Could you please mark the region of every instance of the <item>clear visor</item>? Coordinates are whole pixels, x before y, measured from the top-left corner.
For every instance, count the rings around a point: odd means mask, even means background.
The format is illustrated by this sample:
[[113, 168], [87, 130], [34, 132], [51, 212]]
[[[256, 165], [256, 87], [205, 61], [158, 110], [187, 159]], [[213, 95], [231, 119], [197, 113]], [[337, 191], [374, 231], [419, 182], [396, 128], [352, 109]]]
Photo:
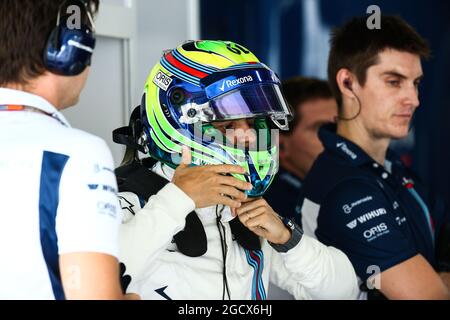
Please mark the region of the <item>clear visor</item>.
[[290, 112], [285, 102], [278, 85], [272, 84], [264, 84], [261, 85], [246, 87], [231, 92], [210, 101], [211, 121], [219, 121], [260, 116], [276, 115], [282, 117], [286, 116]]
[[[226, 121], [245, 118], [266, 117], [271, 118], [280, 129], [287, 129], [288, 118], [292, 115], [278, 85], [273, 83], [263, 84], [244, 86], [238, 89], [217, 97], [204, 104], [189, 103], [181, 107], [183, 115], [181, 121], [187, 123], [194, 123], [198, 121], [208, 122], [221, 121]], [[278, 120], [283, 120], [285, 124], [280, 124]]]

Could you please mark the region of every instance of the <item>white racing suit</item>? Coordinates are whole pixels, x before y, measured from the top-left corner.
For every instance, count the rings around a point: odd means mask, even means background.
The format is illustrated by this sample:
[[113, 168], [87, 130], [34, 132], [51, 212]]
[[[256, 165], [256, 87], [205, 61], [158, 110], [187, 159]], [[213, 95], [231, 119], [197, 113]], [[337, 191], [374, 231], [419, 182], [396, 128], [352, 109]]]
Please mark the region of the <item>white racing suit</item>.
[[[279, 253], [273, 249], [265, 239], [261, 239], [261, 250], [255, 251], [246, 250], [233, 239], [229, 223], [221, 221], [219, 229], [216, 219], [216, 207], [196, 210], [205, 230], [207, 238], [207, 252], [201, 257], [191, 257], [184, 255], [177, 250], [176, 244], [172, 242], [174, 235], [184, 229], [186, 216], [195, 209], [195, 204], [186, 194], [173, 184], [169, 183], [155, 195], [142, 207], [142, 202], [135, 193], [125, 192], [119, 194], [124, 215], [124, 219], [121, 229], [120, 261], [126, 265], [126, 275], [130, 275], [132, 279], [127, 291], [139, 294], [142, 299], [170, 299], [175, 300], [210, 299], [219, 300], [223, 299], [244, 300], [265, 299], [270, 281], [289, 292], [297, 299], [356, 299], [358, 290], [355, 272], [346, 255], [334, 247], [327, 247], [316, 240], [304, 235], [297, 246], [285, 253]], [[170, 181], [173, 175], [174, 170], [159, 163], [152, 170]], [[220, 229], [224, 230], [223, 241], [221, 240]], [[229, 294], [225, 289], [225, 277]], [[226, 257], [224, 265], [223, 251]], [[226, 207], [222, 213], [230, 209]]]

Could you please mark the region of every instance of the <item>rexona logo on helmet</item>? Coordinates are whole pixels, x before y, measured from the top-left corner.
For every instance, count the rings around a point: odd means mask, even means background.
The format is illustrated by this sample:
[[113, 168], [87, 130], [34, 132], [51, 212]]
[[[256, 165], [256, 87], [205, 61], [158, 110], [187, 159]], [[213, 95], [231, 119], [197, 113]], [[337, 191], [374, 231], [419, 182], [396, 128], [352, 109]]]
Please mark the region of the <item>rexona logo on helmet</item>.
[[[247, 195], [252, 196], [261, 196], [268, 188], [278, 170], [277, 130], [271, 128], [287, 129], [287, 121], [290, 111], [281, 93], [279, 80], [275, 73], [257, 59], [254, 54], [239, 44], [227, 41], [190, 41], [172, 50], [166, 51], [159, 62], [153, 68], [146, 82], [141, 107], [142, 136], [141, 143], [145, 144], [146, 150], [152, 157], [175, 168], [179, 162], [179, 155], [184, 144], [191, 149], [193, 165], [222, 164], [235, 164], [247, 168], [248, 175], [234, 175], [239, 179], [250, 182], [254, 187]], [[224, 132], [216, 127], [222, 122], [230, 122], [239, 119], [252, 119], [246, 121], [253, 124], [252, 132], [256, 138], [256, 143], [244, 143], [240, 146], [234, 141], [225, 138]], [[275, 124], [271, 126], [269, 120]]]

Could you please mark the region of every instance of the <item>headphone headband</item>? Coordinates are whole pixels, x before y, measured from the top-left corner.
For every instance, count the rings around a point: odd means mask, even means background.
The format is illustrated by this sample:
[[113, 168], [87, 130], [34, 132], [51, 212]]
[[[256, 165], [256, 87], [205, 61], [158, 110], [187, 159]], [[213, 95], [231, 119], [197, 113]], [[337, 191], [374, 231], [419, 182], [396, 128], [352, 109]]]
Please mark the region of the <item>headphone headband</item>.
[[[47, 69], [53, 73], [68, 76], [74, 76], [82, 73], [91, 62], [91, 58], [95, 45], [95, 25], [90, 10], [88, 9], [86, 1], [76, 0], [66, 0], [59, 6], [56, 26], [51, 33], [47, 43], [46, 49], [44, 53], [44, 62]], [[66, 23], [62, 23], [62, 11], [68, 4], [78, 2], [78, 7], [83, 9], [88, 19], [89, 25], [82, 23], [81, 28], [77, 29], [72, 29], [68, 27]]]

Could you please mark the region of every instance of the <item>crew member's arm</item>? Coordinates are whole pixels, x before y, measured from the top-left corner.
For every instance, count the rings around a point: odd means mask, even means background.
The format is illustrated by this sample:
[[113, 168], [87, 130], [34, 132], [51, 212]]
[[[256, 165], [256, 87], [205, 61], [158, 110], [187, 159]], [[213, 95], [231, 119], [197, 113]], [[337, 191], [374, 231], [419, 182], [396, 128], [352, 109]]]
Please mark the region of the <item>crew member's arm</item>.
[[439, 274], [442, 280], [446, 286], [448, 291], [450, 292], [450, 272], [443, 272], [439, 273]]
[[450, 290], [450, 205], [443, 205], [441, 211], [444, 215], [443, 224], [440, 228], [440, 232], [436, 237], [436, 246], [440, 249], [436, 250], [439, 251], [437, 258], [438, 260], [438, 268], [440, 271], [439, 275], [449, 290]]
[[378, 288], [388, 299], [448, 299], [448, 291], [442, 280], [423, 256], [418, 253], [412, 240], [413, 235], [406, 236], [410, 231], [407, 227], [407, 217], [403, 216], [402, 211], [398, 204], [388, 200], [379, 188], [362, 179], [356, 179], [342, 183], [324, 199], [319, 214], [318, 227], [316, 233], [319, 240], [323, 237], [347, 254], [361, 280], [366, 281], [370, 278], [368, 286]]
[[426, 299], [450, 299], [449, 292], [442, 278], [435, 272], [433, 268], [422, 255], [419, 254], [380, 273], [380, 290], [388, 299], [417, 299], [421, 300]]
[[[59, 186], [59, 195], [48, 196], [45, 210], [57, 204], [57, 213], [54, 226], [55, 234], [52, 236], [51, 219], [44, 221], [47, 229], [42, 230], [41, 240], [48, 245], [45, 255], [49, 267], [53, 290], [57, 298], [61, 298], [62, 288], [66, 299], [124, 299], [120, 286], [117, 260], [119, 248], [118, 232], [122, 217], [117, 197], [117, 188], [116, 181], [113, 171], [113, 162], [109, 149], [101, 139], [86, 135], [67, 142], [70, 151], [68, 156], [53, 154], [48, 156], [46, 165], [51, 166], [49, 172], [58, 168], [63, 169]], [[56, 183], [55, 175], [49, 176], [48, 183]]]
[[111, 299], [118, 300], [123, 298], [123, 296], [119, 281], [118, 262], [116, 258], [110, 255], [98, 253], [91, 253], [84, 252], [76, 253], [64, 254], [60, 256], [60, 271], [66, 299], [96, 299], [94, 300]]

